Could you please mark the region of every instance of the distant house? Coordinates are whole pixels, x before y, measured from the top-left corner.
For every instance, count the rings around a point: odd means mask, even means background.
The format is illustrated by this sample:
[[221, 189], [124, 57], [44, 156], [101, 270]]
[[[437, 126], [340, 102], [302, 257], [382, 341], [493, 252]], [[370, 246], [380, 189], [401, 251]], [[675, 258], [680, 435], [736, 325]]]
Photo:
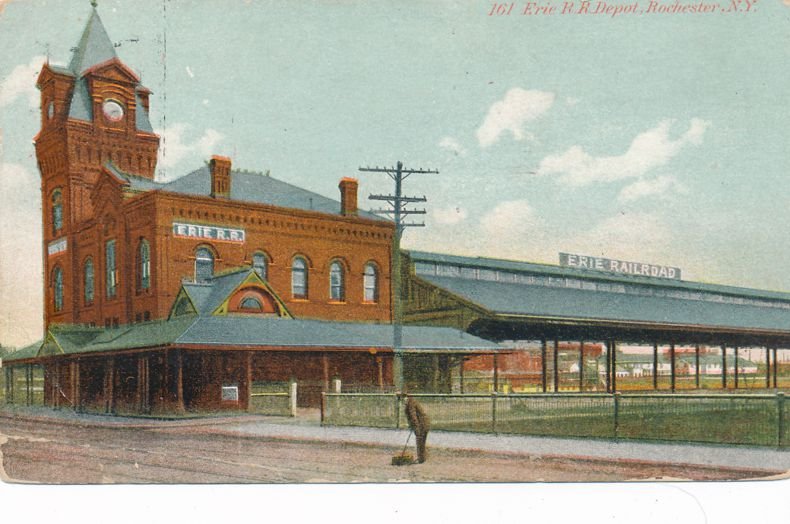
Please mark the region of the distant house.
[[[616, 354], [616, 377], [640, 377], [653, 375], [653, 355], [643, 354], [621, 353]], [[722, 355], [705, 354], [700, 356], [700, 375], [722, 375]], [[696, 360], [694, 355], [684, 354], [676, 357], [675, 366], [676, 375], [696, 375]], [[738, 358], [738, 373], [744, 375], [757, 373], [758, 367], [756, 363], [743, 358]], [[663, 356], [658, 362], [658, 375], [669, 375], [671, 371], [671, 363]], [[606, 357], [602, 356], [597, 359], [597, 367], [599, 375], [603, 376], [606, 372]], [[730, 354], [727, 360], [727, 374], [735, 374], [735, 360]], [[578, 373], [578, 364], [574, 369]]]

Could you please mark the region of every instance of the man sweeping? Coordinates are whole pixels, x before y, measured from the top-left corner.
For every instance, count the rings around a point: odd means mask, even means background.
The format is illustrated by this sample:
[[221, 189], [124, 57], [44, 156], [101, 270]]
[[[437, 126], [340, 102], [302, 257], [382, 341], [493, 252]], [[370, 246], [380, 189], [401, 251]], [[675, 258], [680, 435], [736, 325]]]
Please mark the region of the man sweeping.
[[427, 457], [426, 443], [430, 425], [429, 419], [422, 406], [410, 396], [406, 394], [406, 402], [405, 407], [406, 415], [410, 428], [414, 433], [416, 438], [417, 454], [417, 463], [423, 463], [426, 461]]

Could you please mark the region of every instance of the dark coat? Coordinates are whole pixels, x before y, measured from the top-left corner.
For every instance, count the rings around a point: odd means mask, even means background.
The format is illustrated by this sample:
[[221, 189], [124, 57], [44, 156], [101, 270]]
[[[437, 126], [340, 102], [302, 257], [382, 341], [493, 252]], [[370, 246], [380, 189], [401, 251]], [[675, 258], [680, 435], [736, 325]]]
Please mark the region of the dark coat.
[[430, 421], [422, 406], [415, 400], [411, 397], [407, 397], [405, 408], [406, 416], [410, 427], [414, 432], [416, 436], [420, 436], [427, 435], [430, 429]]

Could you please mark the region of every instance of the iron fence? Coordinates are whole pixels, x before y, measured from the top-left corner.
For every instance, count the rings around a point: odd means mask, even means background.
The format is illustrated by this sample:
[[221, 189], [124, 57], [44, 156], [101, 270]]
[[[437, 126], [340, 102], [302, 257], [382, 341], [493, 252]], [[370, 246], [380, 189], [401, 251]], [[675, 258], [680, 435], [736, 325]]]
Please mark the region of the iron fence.
[[[790, 446], [790, 403], [786, 402], [784, 393], [770, 394], [594, 394], [562, 393], [558, 394], [467, 394], [411, 394], [425, 408], [433, 429], [442, 430], [570, 437], [620, 438], [772, 446]], [[398, 393], [384, 394], [325, 393], [322, 398], [321, 421], [323, 425], [390, 427], [406, 427], [404, 412], [404, 395]]]

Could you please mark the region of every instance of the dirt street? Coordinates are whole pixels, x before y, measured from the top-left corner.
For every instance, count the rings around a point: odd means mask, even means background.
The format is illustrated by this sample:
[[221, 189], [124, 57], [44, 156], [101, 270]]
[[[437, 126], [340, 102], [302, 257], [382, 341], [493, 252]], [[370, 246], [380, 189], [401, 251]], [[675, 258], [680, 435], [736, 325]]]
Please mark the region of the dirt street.
[[431, 482], [610, 481], [669, 478], [704, 480], [760, 477], [766, 473], [692, 467], [666, 466], [536, 457], [495, 453], [433, 449], [426, 464], [398, 467], [390, 465], [391, 456], [401, 450], [382, 446], [328, 443], [254, 437], [238, 437], [220, 433], [222, 426], [208, 425], [128, 428], [90, 427], [0, 418], [0, 438], [4, 480], [51, 483], [279, 483], [306, 482]]

